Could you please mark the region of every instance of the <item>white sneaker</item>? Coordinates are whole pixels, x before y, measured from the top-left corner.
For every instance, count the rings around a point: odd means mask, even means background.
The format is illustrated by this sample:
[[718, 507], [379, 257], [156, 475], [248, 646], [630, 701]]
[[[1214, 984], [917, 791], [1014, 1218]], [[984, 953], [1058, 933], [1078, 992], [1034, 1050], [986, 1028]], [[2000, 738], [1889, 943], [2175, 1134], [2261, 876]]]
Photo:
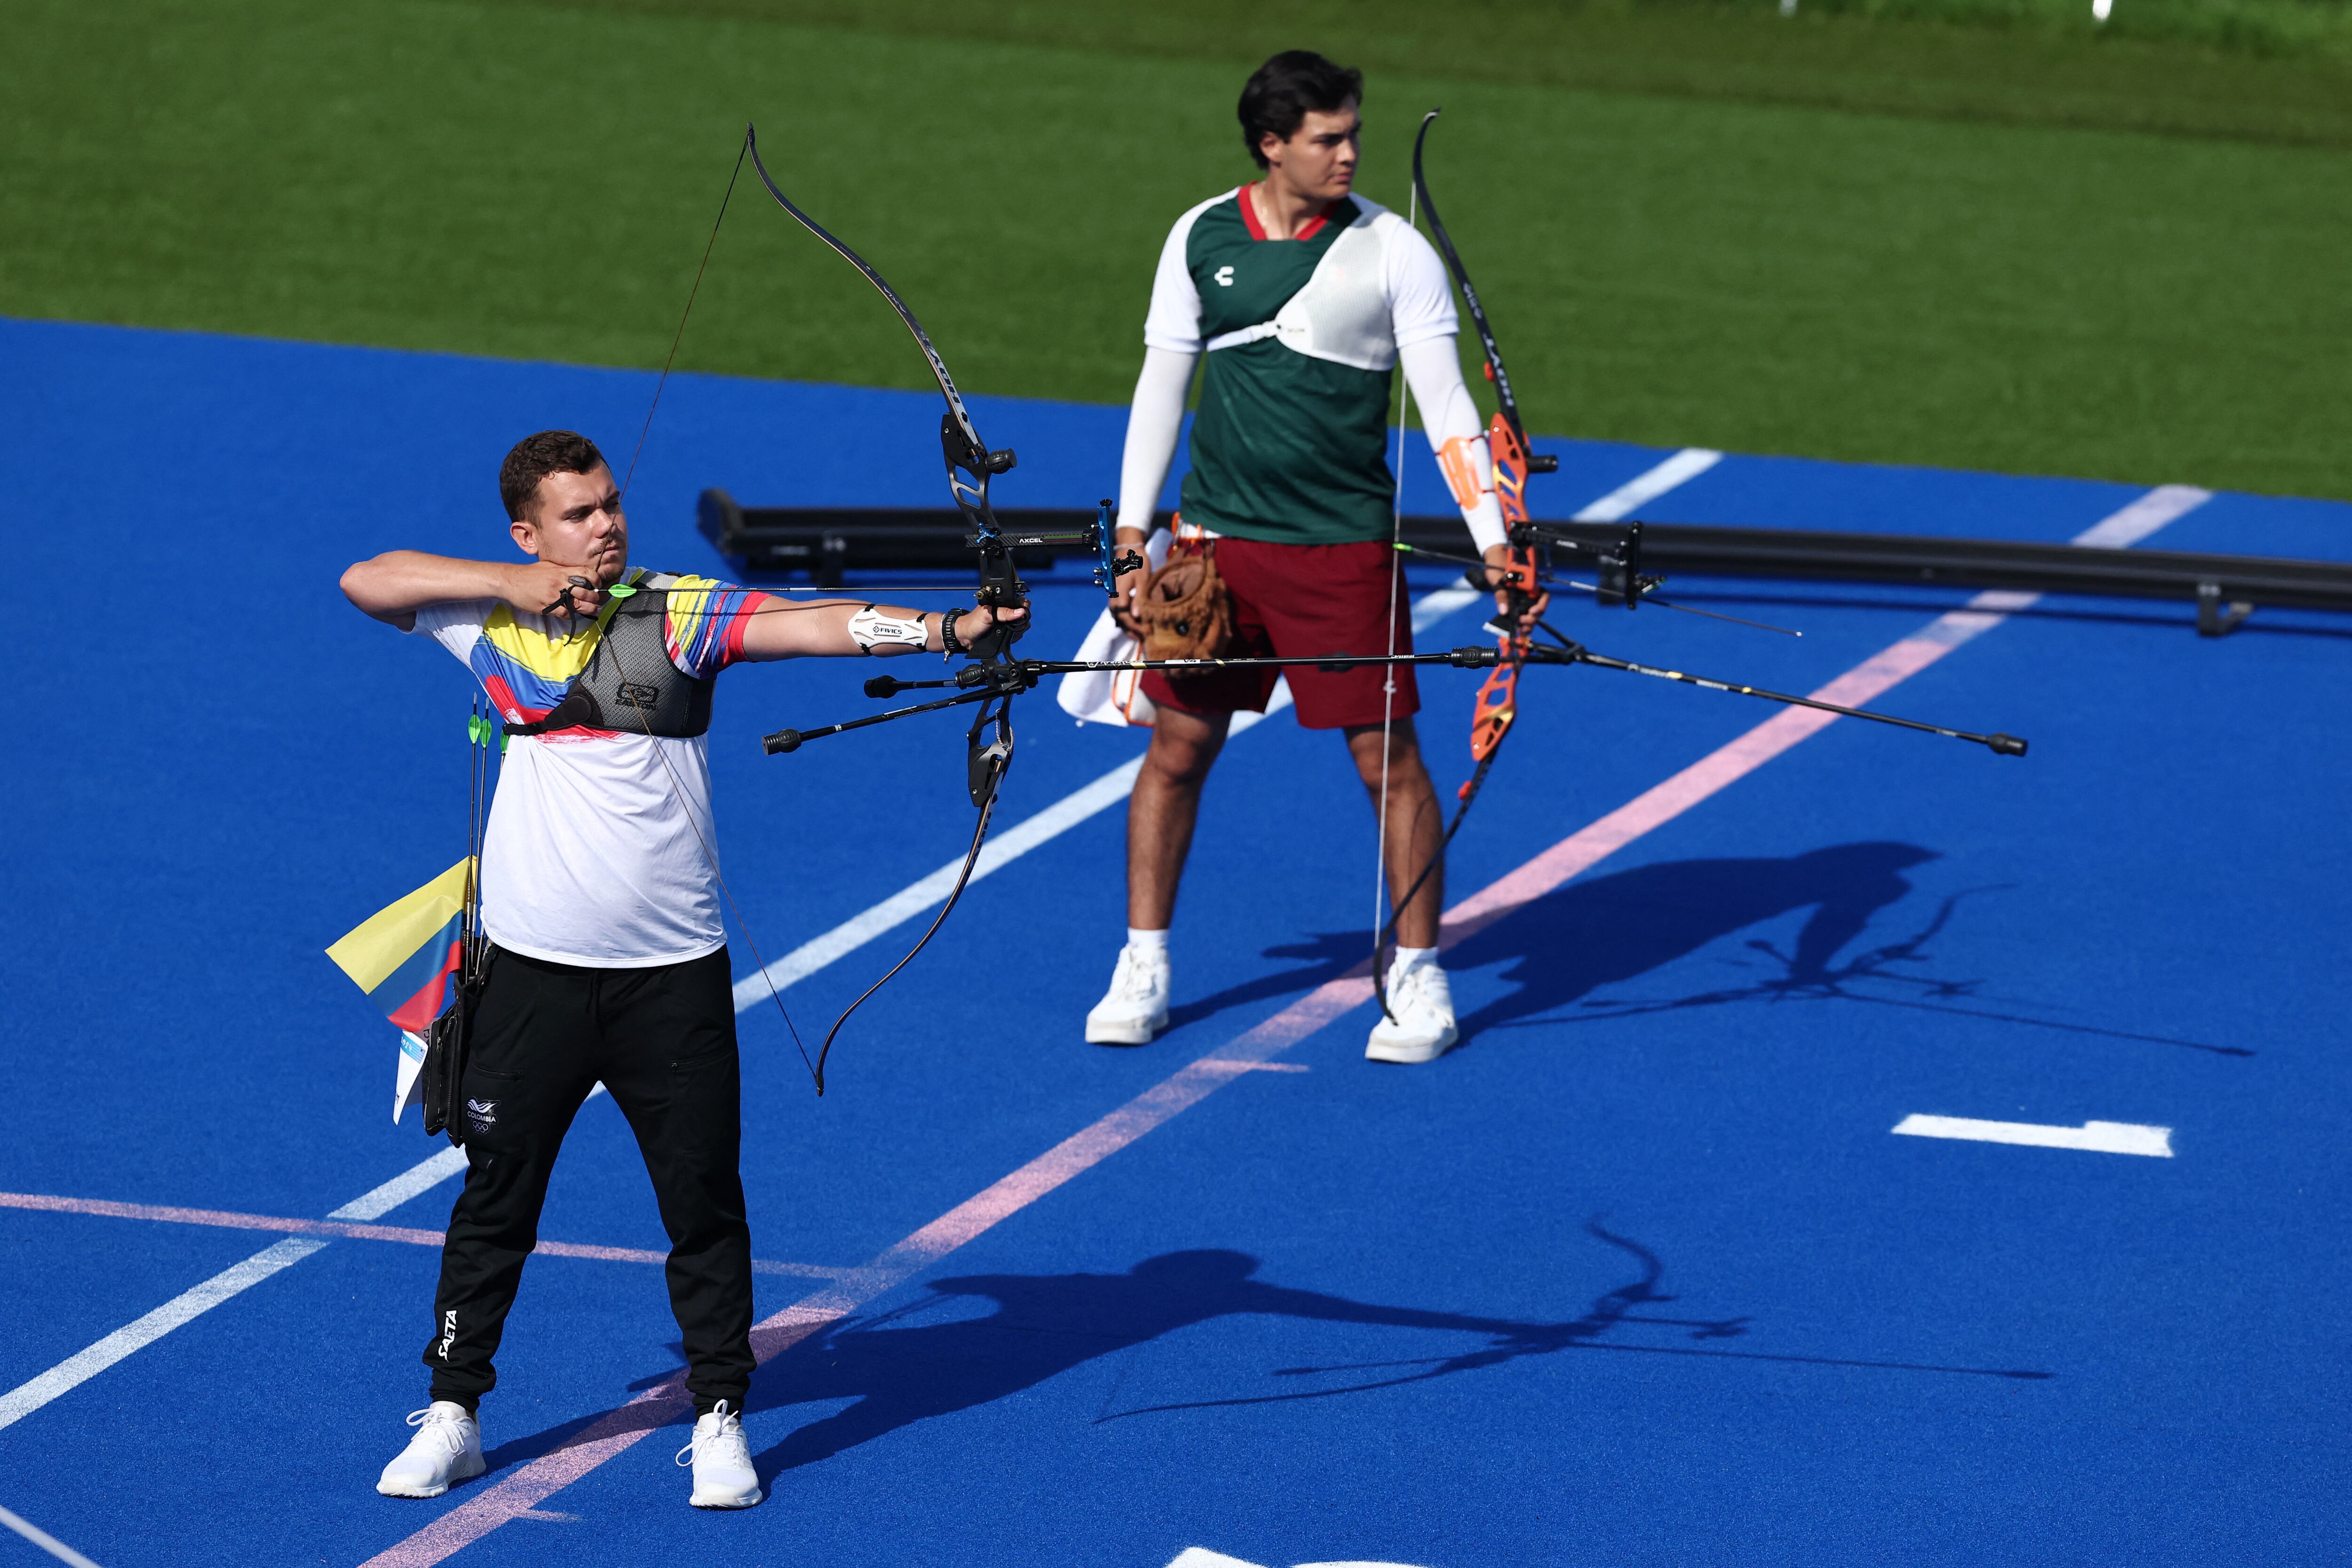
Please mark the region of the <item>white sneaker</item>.
[[425, 1409], [409, 1415], [406, 1425], [420, 1428], [403, 1452], [385, 1467], [375, 1488], [384, 1496], [426, 1499], [441, 1496], [455, 1483], [480, 1476], [486, 1469], [478, 1421], [456, 1402], [436, 1401]]
[[1165, 952], [1141, 951], [1130, 945], [1121, 948], [1108, 994], [1087, 1014], [1085, 1037], [1089, 1044], [1146, 1045], [1168, 1024], [1171, 966]]
[[682, 1468], [691, 1464], [694, 1486], [689, 1500], [693, 1507], [708, 1509], [741, 1509], [758, 1505], [762, 1499], [739, 1414], [723, 1400], [697, 1419], [690, 1442], [677, 1452], [675, 1462]]
[[1389, 1012], [1372, 1029], [1365, 1053], [1368, 1059], [1402, 1064], [1422, 1064], [1436, 1059], [1457, 1042], [1458, 1031], [1447, 974], [1434, 962], [1425, 962], [1402, 973], [1392, 968], [1386, 987]]

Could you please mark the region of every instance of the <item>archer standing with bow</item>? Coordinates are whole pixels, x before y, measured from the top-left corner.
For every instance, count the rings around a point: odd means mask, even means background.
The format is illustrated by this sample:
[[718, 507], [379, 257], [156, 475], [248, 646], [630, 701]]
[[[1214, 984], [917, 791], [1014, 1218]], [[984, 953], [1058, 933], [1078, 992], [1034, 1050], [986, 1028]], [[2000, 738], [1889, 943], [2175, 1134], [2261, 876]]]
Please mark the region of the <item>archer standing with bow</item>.
[[[1172, 458], [1192, 374], [1206, 361], [1181, 505], [1187, 533], [1202, 529], [1231, 604], [1231, 641], [1197, 652], [1291, 657], [1410, 652], [1412, 634], [1392, 545], [1396, 482], [1386, 458], [1393, 371], [1400, 363], [1463, 516], [1484, 559], [1499, 569], [1508, 552], [1483, 423], [1459, 371], [1456, 312], [1441, 258], [1402, 216], [1355, 195], [1362, 75], [1306, 50], [1271, 58], [1246, 83], [1238, 108], [1244, 143], [1265, 177], [1187, 210], [1166, 240], [1155, 279], [1122, 466], [1118, 542], [1144, 542]], [[1340, 731], [1384, 830], [1381, 855], [1391, 889], [1411, 890], [1411, 904], [1394, 910], [1399, 945], [1385, 982], [1387, 1007], [1366, 1047], [1369, 1058], [1410, 1064], [1435, 1059], [1458, 1037], [1449, 984], [1437, 961], [1442, 815], [1412, 726], [1419, 703], [1412, 668], [1365, 667], [1337, 672], [1294, 666], [1287, 673], [1302, 726]], [[1128, 830], [1129, 932], [1107, 997], [1087, 1015], [1087, 1039], [1102, 1044], [1144, 1044], [1166, 1025], [1171, 985], [1168, 931], [1204, 783], [1236, 710], [1263, 711], [1275, 685], [1273, 669], [1145, 677], [1141, 688], [1157, 710], [1151, 741], [1131, 796]], [[1132, 619], [1139, 584], [1122, 590]]]
[[470, 1163], [447, 1229], [425, 1363], [431, 1369], [430, 1405], [409, 1419], [420, 1431], [383, 1472], [376, 1489], [389, 1496], [433, 1497], [485, 1469], [477, 1413], [536, 1231], [552, 1165], [571, 1120], [601, 1081], [635, 1132], [671, 1245], [666, 1274], [698, 1418], [690, 1445], [695, 1507], [743, 1509], [762, 1500], [740, 1424], [753, 1364], [751, 1253], [740, 1173], [740, 1075], [706, 746], [714, 678], [735, 663], [805, 657], [966, 651], [1026, 611], [982, 607], [937, 615], [843, 601], [787, 602], [706, 579], [631, 572], [620, 489], [594, 444], [570, 431], [545, 431], [516, 445], [499, 475], [510, 535], [529, 562], [488, 563], [396, 551], [351, 567], [341, 585], [362, 611], [404, 631], [424, 631], [469, 667], [514, 737], [489, 817], [480, 871], [480, 925], [491, 946], [461, 1083], [452, 1086], [451, 1130]]

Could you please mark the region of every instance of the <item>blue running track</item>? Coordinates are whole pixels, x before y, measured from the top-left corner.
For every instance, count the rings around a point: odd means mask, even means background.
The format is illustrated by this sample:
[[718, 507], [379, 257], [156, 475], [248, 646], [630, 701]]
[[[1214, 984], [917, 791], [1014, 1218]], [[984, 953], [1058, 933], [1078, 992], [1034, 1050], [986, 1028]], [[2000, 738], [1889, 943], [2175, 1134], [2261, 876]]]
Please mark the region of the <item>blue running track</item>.
[[[821, 1103], [765, 996], [743, 1014], [747, 1164], [763, 1317], [831, 1289], [857, 1303], [766, 1363], [747, 1426], [772, 1500], [741, 1516], [690, 1511], [670, 1426], [464, 1542], [454, 1563], [1164, 1566], [1193, 1546], [1254, 1564], [2302, 1564], [2347, 1560], [2347, 1063], [2342, 965], [2352, 927], [2350, 621], [2263, 609], [2227, 639], [2199, 639], [2187, 606], [2047, 598], [2001, 621], [1877, 700], [1889, 711], [2032, 738], [2030, 758], [1838, 721], [1465, 939], [1449, 955], [1466, 1044], [1426, 1068], [1367, 1065], [1368, 1005], [1311, 1029], [1297, 1020], [1368, 951], [1372, 826], [1338, 743], [1280, 715], [1234, 740], [1215, 778], [1175, 931], [1177, 1027], [1146, 1049], [1091, 1048], [1079, 1037], [1122, 935], [1121, 810], [1076, 811], [976, 884], [929, 949], [845, 1030]], [[575, 426], [625, 458], [653, 386], [646, 374], [0, 321], [0, 520], [16, 566], [0, 975], [0, 1503], [104, 1566], [436, 1562], [428, 1529], [579, 1456], [571, 1440], [679, 1365], [656, 1264], [569, 1254], [531, 1265], [484, 1417], [492, 1473], [431, 1503], [373, 1493], [416, 1406], [446, 1183], [362, 1205], [437, 1147], [390, 1121], [392, 1031], [320, 950], [463, 853], [467, 689], [454, 660], [362, 618], [334, 590], [346, 563], [392, 546], [497, 553], [496, 463], [527, 430]], [[726, 866], [760, 952], [775, 963], [959, 857], [970, 831], [958, 722], [911, 721], [768, 759], [757, 735], [870, 711], [851, 660], [730, 674], [711, 739]], [[929, 395], [676, 376], [630, 497], [639, 564], [722, 571], [691, 519], [705, 485], [753, 503], [942, 503]], [[1774, 717], [1764, 703], [1588, 669], [1531, 671], [1520, 723], [1452, 857], [1456, 904]], [[1660, 520], [2064, 541], [2139, 500], [2140, 487], [1731, 456], [1642, 509]], [[1922, 629], [1965, 594], [1682, 581], [1691, 603], [1802, 626], [1802, 642], [1692, 617], [1564, 605], [1562, 627], [1604, 651], [1807, 692]], [[659, 1251], [661, 1226], [622, 1119], [600, 1100], [574, 1129], [541, 1233], [583, 1250]], [[1083, 507], [1114, 486], [1123, 410], [975, 398], [982, 432], [1023, 454], [1003, 503]], [[2158, 531], [2148, 545], [2352, 560], [2352, 506], [2222, 493]], [[1171, 1076], [1207, 1091], [895, 1275], [844, 1277], [1091, 1126], [1127, 1128]], [[1139, 733], [1073, 725], [1044, 694], [1025, 703], [1000, 832], [1051, 809], [1140, 752]], [[2077, 1129], [2093, 1121], [2168, 1130], [2168, 1158], [1892, 1133], [1910, 1115]], [[1552, 439], [1540, 510], [1565, 517], [1672, 454]], [[783, 991], [811, 1041], [920, 931], [898, 924]], [[1472, 673], [1429, 675], [1423, 732], [1448, 790], [1465, 773]], [[1038, 652], [1074, 649], [1099, 599], [1074, 570], [1041, 585]], [[1297, 1037], [1265, 1072], [1186, 1068], [1273, 1028]], [[184, 1294], [276, 1247], [205, 1311]], [[1478, 640], [1462, 608], [1425, 630], [1423, 647]], [[1434, 511], [1441, 483], [1416, 455], [1406, 504]], [[0, 1532], [0, 1567], [50, 1559]]]

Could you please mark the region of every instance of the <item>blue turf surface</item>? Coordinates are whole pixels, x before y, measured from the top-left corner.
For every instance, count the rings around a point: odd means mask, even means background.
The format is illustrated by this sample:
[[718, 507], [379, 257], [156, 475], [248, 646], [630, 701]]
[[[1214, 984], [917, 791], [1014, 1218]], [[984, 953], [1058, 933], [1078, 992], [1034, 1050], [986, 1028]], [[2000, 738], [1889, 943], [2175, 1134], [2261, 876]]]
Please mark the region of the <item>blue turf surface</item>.
[[[1842, 722], [1454, 951], [1466, 1047], [1420, 1071], [1362, 1063], [1366, 1008], [1211, 1098], [761, 1373], [750, 1427], [773, 1500], [748, 1516], [695, 1515], [662, 1432], [455, 1561], [624, 1564], [716, 1552], [742, 1564], [1161, 1564], [1195, 1543], [1268, 1565], [1354, 1557], [1419, 1564], [2342, 1562], [2347, 1355], [2328, 1306], [2348, 1285], [2337, 963], [2351, 920], [2339, 695], [2352, 625], [2264, 610], [2226, 640], [2196, 638], [2187, 606], [2046, 600], [1891, 691], [1879, 707], [2033, 739], [2029, 760]], [[0, 509], [21, 577], [17, 679], [34, 696], [0, 785], [9, 831], [0, 1190], [317, 1218], [428, 1155], [415, 1121], [389, 1126], [390, 1030], [319, 949], [462, 852], [465, 686], [454, 660], [359, 617], [332, 589], [345, 563], [393, 545], [490, 553], [496, 461], [520, 432], [566, 424], [626, 453], [652, 388], [647, 374], [43, 323], [0, 321]], [[1139, 1052], [1078, 1043], [1121, 928], [1120, 813], [1104, 812], [977, 885], [929, 949], [846, 1032], [820, 1105], [772, 1008], [744, 1015], [749, 1184], [760, 1258], [853, 1266], [1360, 959], [1370, 906], [1370, 825], [1336, 742], [1280, 719], [1235, 740], [1217, 775], [1177, 928], [1179, 1030]], [[107, 1565], [361, 1562], [463, 1500], [393, 1502], [369, 1489], [417, 1403], [435, 1257], [429, 1247], [340, 1240], [0, 1432], [0, 1500]], [[866, 710], [846, 661], [730, 675], [712, 738], [728, 868], [771, 960], [957, 856], [970, 831], [956, 724], [909, 721], [770, 760], [757, 734]], [[694, 377], [673, 379], [631, 497], [639, 563], [716, 570], [691, 521], [695, 491], [719, 483], [748, 503], [940, 502], [929, 395]], [[1452, 857], [1458, 899], [1769, 717], [1761, 704], [1590, 670], [1532, 672], [1521, 725]], [[1643, 511], [1665, 519], [2063, 541], [2138, 494], [2120, 485], [1734, 457]], [[485, 1418], [498, 1478], [677, 1364], [656, 1267], [547, 1257], [531, 1266]], [[268, 1244], [263, 1234], [0, 1208], [0, 1393]], [[1689, 583], [1692, 601], [1802, 625], [1803, 643], [1667, 614], [1563, 613], [1600, 649], [1806, 691], [1958, 602], [1943, 593]], [[1024, 453], [1004, 503], [1084, 506], [1114, 482], [1122, 411], [975, 398], [982, 433]], [[542, 1228], [548, 1238], [658, 1249], [661, 1230], [621, 1119], [597, 1101], [575, 1129]], [[2352, 560], [2352, 506], [2225, 494], [2148, 543]], [[1006, 826], [1134, 755], [1139, 735], [1072, 726], [1044, 697], [1024, 705]], [[2174, 1127], [2171, 1161], [1889, 1136], [1906, 1113]], [[1655, 450], [1547, 441], [1564, 459], [1540, 510], [1561, 516], [1657, 462]], [[806, 1036], [904, 951], [902, 927], [786, 994]], [[1450, 785], [1475, 678], [1427, 675], [1424, 736]], [[1040, 592], [1043, 649], [1073, 647], [1097, 601], [1074, 575]], [[761, 1275], [763, 1314], [805, 1295], [810, 1280]], [[436, 1228], [448, 1185], [383, 1217]], [[1465, 612], [1423, 644], [1474, 640]], [[0, 1534], [0, 1565], [42, 1559]]]

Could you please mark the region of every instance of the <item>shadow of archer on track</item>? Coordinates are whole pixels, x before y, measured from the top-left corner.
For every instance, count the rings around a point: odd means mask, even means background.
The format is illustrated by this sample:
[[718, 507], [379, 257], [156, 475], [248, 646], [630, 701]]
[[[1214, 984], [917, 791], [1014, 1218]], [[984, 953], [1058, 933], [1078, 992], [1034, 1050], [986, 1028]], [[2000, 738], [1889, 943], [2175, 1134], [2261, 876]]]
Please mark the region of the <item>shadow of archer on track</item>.
[[[1607, 1019], [1743, 1002], [1831, 999], [1936, 1011], [2234, 1056], [2252, 1055], [2242, 1048], [2103, 1027], [2018, 1011], [2021, 1004], [1988, 1006], [1980, 980], [1937, 977], [1916, 967], [1929, 961], [1927, 944], [1945, 931], [1969, 893], [1948, 895], [1917, 931], [1840, 960], [1881, 912], [1916, 891], [1905, 871], [1937, 858], [1934, 851], [1900, 842], [1863, 841], [1780, 858], [1727, 858], [1664, 862], [1574, 882], [1529, 902], [1448, 950], [1446, 964], [1457, 972], [1495, 966], [1514, 989], [1460, 1017], [1463, 1041], [1472, 1045], [1483, 1030]], [[1760, 924], [1805, 909], [1811, 911], [1787, 952], [1759, 939], [1747, 943], [1773, 971], [1748, 984], [1667, 998], [1595, 997]], [[1267, 950], [1270, 957], [1310, 960], [1308, 964], [1171, 1009], [1173, 1027], [1241, 1004], [1309, 988], [1359, 965], [1368, 954], [1365, 936], [1353, 931]]]
[[[1574, 1321], [1545, 1323], [1362, 1302], [1255, 1280], [1258, 1259], [1230, 1250], [1182, 1251], [1145, 1259], [1123, 1274], [992, 1275], [933, 1280], [927, 1299], [804, 1342], [760, 1369], [749, 1402], [753, 1411], [849, 1398], [856, 1403], [802, 1427], [757, 1457], [763, 1478], [821, 1460], [911, 1425], [1008, 1398], [1086, 1363], [1221, 1318], [1253, 1314], [1482, 1336], [1486, 1343], [1457, 1353], [1388, 1362], [1274, 1369], [1264, 1375], [1286, 1381], [1268, 1391], [1102, 1411], [1095, 1424], [1167, 1412], [1346, 1396], [1491, 1368], [1525, 1356], [1586, 1349], [2039, 1380], [2047, 1373], [1843, 1359], [1712, 1348], [1701, 1342], [1740, 1339], [1750, 1331], [1747, 1319], [1689, 1320], [1655, 1314], [1675, 1298], [1659, 1291], [1664, 1267], [1654, 1252], [1593, 1220], [1586, 1232], [1638, 1264], [1638, 1278], [1605, 1292]], [[959, 1301], [994, 1303], [988, 1315], [905, 1326], [908, 1320]], [[1626, 1326], [1672, 1330], [1664, 1343], [1623, 1342], [1608, 1337]], [[1303, 1386], [1296, 1380], [1335, 1379], [1337, 1386]]]
[[[1790, 962], [1791, 980], [1825, 976], [1838, 951], [1861, 933], [1876, 911], [1913, 891], [1902, 870], [1936, 858], [1933, 851], [1900, 843], [1855, 843], [1786, 858], [1724, 858], [1665, 862], [1570, 883], [1511, 912], [1448, 952], [1447, 966], [1457, 970], [1513, 962], [1505, 977], [1520, 984], [1517, 993], [1463, 1020], [1465, 1041], [1476, 1028], [1557, 1008], [1603, 986], [1650, 973], [1738, 931], [1800, 909], [1813, 909]], [[1304, 990], [1344, 973], [1368, 957], [1369, 942], [1361, 932], [1346, 932], [1268, 949], [1268, 957], [1309, 960], [1309, 964], [1171, 1008], [1171, 1028], [1241, 1004]]]

